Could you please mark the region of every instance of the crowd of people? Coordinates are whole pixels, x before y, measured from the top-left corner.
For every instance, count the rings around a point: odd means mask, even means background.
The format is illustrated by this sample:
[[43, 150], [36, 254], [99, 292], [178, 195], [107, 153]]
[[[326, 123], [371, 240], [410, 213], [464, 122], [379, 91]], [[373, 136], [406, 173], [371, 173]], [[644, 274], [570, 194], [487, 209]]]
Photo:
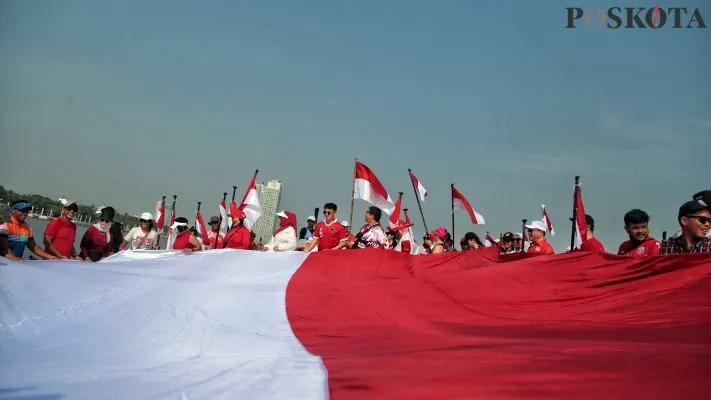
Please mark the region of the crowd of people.
[[[171, 227], [170, 244], [172, 249], [193, 252], [214, 249], [237, 249], [261, 251], [301, 251], [305, 252], [372, 248], [390, 250], [413, 254], [434, 254], [457, 251], [450, 233], [441, 226], [424, 235], [420, 244], [415, 241], [412, 234], [412, 223], [402, 220], [385, 228], [381, 224], [382, 210], [374, 206], [368, 208], [364, 216], [364, 224], [354, 235], [346, 221], [339, 221], [337, 217], [338, 207], [333, 203], [326, 203], [323, 208], [323, 220], [317, 223], [314, 216], [307, 217], [307, 226], [300, 230], [297, 237], [297, 218], [293, 212], [286, 210], [277, 213], [279, 225], [266, 245], [254, 243], [255, 235], [245, 224], [246, 213], [236, 208], [229, 211], [228, 217], [232, 223], [226, 233], [220, 229], [222, 222], [219, 217], [211, 217], [206, 234], [201, 235], [195, 226], [190, 227], [186, 217], [177, 217]], [[33, 207], [24, 199], [12, 202], [10, 218], [0, 224], [0, 255], [15, 261], [21, 261], [26, 248], [42, 259], [69, 259], [94, 262], [126, 249], [158, 250], [161, 236], [157, 230], [151, 213], [141, 213], [139, 225], [125, 233], [122, 226], [114, 222], [115, 210], [111, 207], [103, 207], [96, 222], [87, 229], [80, 242], [79, 251], [75, 251], [76, 226], [72, 221], [78, 210], [77, 203], [63, 199], [61, 215], [48, 223], [43, 234], [43, 247], [36, 243], [33, 232], [25, 220]], [[620, 245], [616, 254], [631, 257], [641, 257], [658, 255], [711, 252], [711, 190], [705, 190], [697, 193], [680, 207], [676, 217], [681, 229], [669, 239], [658, 241], [649, 235], [649, 216], [644, 210], [634, 209], [624, 214], [624, 226], [629, 239]], [[546, 241], [547, 224], [540, 219], [526, 225], [523, 233], [506, 232], [492, 243], [503, 255], [522, 251], [531, 254], [555, 254], [554, 248]], [[592, 216], [585, 214], [585, 235], [580, 246], [572, 251], [607, 251], [595, 235], [595, 222]], [[476, 250], [486, 246], [475, 232], [467, 232], [459, 242], [461, 251]], [[298, 239], [306, 239], [306, 245], [300, 248]]]

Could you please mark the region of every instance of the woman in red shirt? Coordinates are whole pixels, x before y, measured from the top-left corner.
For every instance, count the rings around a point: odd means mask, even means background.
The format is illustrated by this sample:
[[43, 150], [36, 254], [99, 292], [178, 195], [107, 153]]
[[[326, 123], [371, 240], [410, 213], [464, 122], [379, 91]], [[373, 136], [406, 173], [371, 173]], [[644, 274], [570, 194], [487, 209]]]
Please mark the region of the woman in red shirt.
[[222, 248], [250, 250], [251, 244], [250, 232], [244, 225], [244, 220], [246, 216], [244, 212], [236, 207], [230, 206], [230, 216], [232, 219], [232, 228], [226, 233]]
[[202, 251], [202, 246], [194, 235], [190, 231], [188, 228], [188, 220], [183, 217], [177, 217], [170, 228], [176, 231], [176, 237], [173, 243], [173, 250], [182, 250], [187, 252]]
[[110, 206], [102, 209], [98, 222], [88, 228], [80, 241], [81, 257], [88, 261], [96, 262], [108, 256], [111, 250], [111, 235], [110, 230], [114, 217], [114, 210]]

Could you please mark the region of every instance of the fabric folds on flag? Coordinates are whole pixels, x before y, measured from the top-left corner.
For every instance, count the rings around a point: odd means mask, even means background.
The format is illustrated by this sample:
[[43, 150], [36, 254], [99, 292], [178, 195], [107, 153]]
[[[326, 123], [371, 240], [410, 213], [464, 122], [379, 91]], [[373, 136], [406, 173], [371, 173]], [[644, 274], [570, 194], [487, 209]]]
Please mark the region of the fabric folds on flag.
[[225, 200], [221, 200], [218, 206], [219, 207], [220, 223], [220, 230], [224, 230], [228, 229], [228, 222], [230, 227], [231, 225], [231, 221], [228, 221]]
[[574, 200], [576, 204], [577, 209], [576, 214], [576, 220], [574, 221], [575, 227], [575, 235], [574, 242], [575, 248], [580, 248], [580, 247], [587, 236], [586, 219], [586, 215], [582, 198], [581, 187], [580, 185], [576, 185], [574, 193]]
[[19, 263], [0, 258], [0, 291], [12, 296], [0, 296], [0, 383], [19, 398], [123, 399], [127, 398], [324, 399], [451, 398], [533, 399], [704, 399], [711, 390], [708, 369], [711, 346], [711, 260], [707, 254], [629, 258], [609, 254], [577, 252], [534, 258], [522, 253], [501, 256], [494, 247], [432, 256], [412, 256], [397, 252], [371, 249], [313, 253], [289, 252], [267, 253], [225, 249], [186, 254], [179, 251], [126, 250], [90, 266], [76, 261], [26, 261]]
[[204, 222], [204, 220], [200, 211], [196, 211], [196, 218], [195, 225], [198, 232], [203, 238], [203, 240], [209, 244], [209, 239], [208, 241], [207, 235], [208, 231]]
[[389, 228], [393, 228], [397, 227], [398, 223], [399, 218], [400, 220], [401, 208], [402, 196], [398, 196], [398, 199], [396, 200], [394, 208], [392, 213], [389, 218]]
[[159, 200], [156, 204], [156, 227], [159, 232], [160, 232], [164, 229], [165, 213], [165, 201], [163, 200]]
[[364, 200], [373, 205], [379, 208], [384, 212], [389, 215], [393, 213], [395, 206], [390, 196], [385, 188], [370, 168], [358, 161], [355, 162], [355, 189], [354, 198]]

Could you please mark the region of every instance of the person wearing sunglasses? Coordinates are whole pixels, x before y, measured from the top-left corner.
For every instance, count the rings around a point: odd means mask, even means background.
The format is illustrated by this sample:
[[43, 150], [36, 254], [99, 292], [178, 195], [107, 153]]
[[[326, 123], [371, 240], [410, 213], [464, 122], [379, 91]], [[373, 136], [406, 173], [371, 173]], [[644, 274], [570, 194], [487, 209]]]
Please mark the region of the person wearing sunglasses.
[[26, 200], [17, 200], [11, 204], [10, 220], [0, 224], [0, 255], [14, 261], [21, 261], [26, 247], [36, 255], [47, 260], [58, 259], [58, 257], [48, 253], [38, 245], [36, 244], [32, 230], [26, 222], [26, 218], [33, 208]]
[[101, 211], [98, 221], [93, 225], [89, 227], [83, 236], [80, 244], [81, 256], [87, 261], [97, 262], [110, 255], [112, 248], [112, 237], [111, 228], [115, 212], [112, 207], [104, 207]]
[[338, 250], [344, 248], [347, 244], [348, 233], [341, 223], [336, 220], [337, 205], [333, 203], [326, 203], [323, 208], [323, 212], [325, 220], [318, 223], [315, 228], [310, 241], [304, 249], [305, 253], [311, 252], [314, 247], [318, 247], [318, 251], [333, 250]]
[[151, 213], [145, 212], [140, 215], [139, 226], [134, 227], [127, 233], [119, 247], [119, 250], [125, 250], [129, 244], [130, 248], [136, 250], [142, 249], [143, 250], [158, 250], [158, 234], [154, 227], [153, 217]]
[[78, 210], [78, 206], [75, 202], [65, 199], [59, 199], [62, 206], [62, 210], [60, 216], [50, 221], [46, 227], [44, 233], [44, 240], [45, 250], [49, 253], [61, 259], [75, 259], [83, 261], [77, 254], [74, 247], [76, 236], [76, 224], [72, 221]]
[[218, 216], [212, 216], [209, 221], [209, 230], [207, 233], [207, 240], [203, 239], [204, 242], [206, 242], [204, 247], [207, 249], [216, 249], [221, 248], [225, 237], [225, 235], [220, 229], [221, 221]]
[[703, 198], [699, 198], [685, 203], [680, 207], [678, 214], [678, 222], [681, 227], [681, 234], [677, 237], [671, 238], [662, 243], [659, 254], [663, 255], [693, 253], [706, 253], [711, 252], [711, 240], [707, 236], [711, 227], [711, 218], [710, 205], [705, 202]]

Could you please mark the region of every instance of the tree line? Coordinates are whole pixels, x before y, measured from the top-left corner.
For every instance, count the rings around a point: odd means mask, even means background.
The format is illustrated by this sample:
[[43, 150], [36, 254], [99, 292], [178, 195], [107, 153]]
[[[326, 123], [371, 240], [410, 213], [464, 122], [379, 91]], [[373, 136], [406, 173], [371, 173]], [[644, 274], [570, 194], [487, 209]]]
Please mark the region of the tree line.
[[[28, 201], [33, 207], [33, 212], [38, 213], [43, 209], [46, 216], [51, 211], [51, 217], [59, 217], [62, 207], [57, 199], [53, 199], [37, 194], [23, 194], [15, 192], [0, 185], [0, 203], [4, 204], [11, 203], [17, 200], [23, 199]], [[77, 201], [78, 211], [77, 215], [91, 215], [90, 221], [94, 222], [98, 217], [95, 212], [97, 207], [94, 204], [88, 205], [81, 204]], [[114, 221], [125, 225], [138, 225], [138, 218], [128, 215], [128, 213], [121, 213], [114, 207], [116, 212]]]

